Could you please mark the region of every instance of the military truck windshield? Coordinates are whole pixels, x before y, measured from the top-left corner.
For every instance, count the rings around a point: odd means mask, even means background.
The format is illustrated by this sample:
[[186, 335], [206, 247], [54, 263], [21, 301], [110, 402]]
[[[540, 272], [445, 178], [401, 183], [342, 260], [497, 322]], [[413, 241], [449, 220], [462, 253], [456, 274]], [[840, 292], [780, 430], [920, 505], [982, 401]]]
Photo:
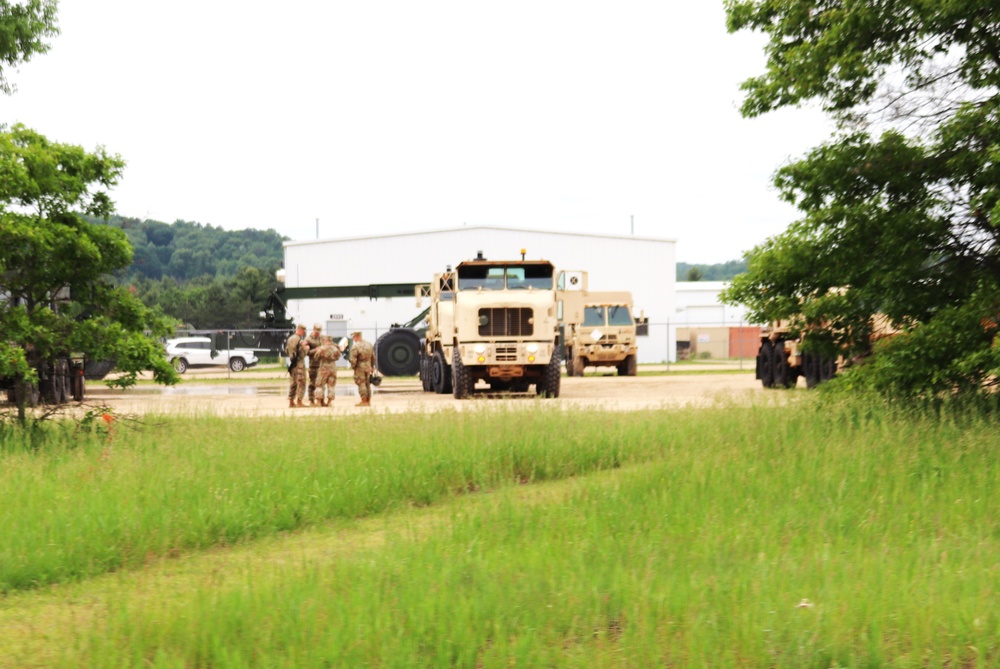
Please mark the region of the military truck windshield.
[[605, 315], [604, 317], [605, 308], [601, 306], [596, 306], [592, 307], [585, 307], [583, 326], [605, 326]]
[[614, 326], [627, 326], [633, 323], [631, 315], [627, 306], [622, 305], [608, 306], [608, 324]]
[[458, 267], [458, 287], [460, 291], [468, 290], [537, 289], [553, 289], [553, 271], [550, 265], [531, 266], [490, 265], [474, 265]]

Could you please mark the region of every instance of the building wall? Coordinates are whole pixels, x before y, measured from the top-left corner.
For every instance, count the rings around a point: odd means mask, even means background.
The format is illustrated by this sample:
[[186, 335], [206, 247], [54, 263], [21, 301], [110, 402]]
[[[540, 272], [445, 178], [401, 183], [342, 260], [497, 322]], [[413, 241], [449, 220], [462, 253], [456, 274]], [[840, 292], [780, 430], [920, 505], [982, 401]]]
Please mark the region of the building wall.
[[[586, 270], [591, 290], [631, 290], [636, 312], [642, 312], [653, 323], [667, 324], [675, 311], [676, 258], [674, 241], [654, 238], [587, 235], [493, 227], [470, 226], [453, 229], [372, 237], [362, 237], [285, 243], [285, 282], [288, 287], [335, 286], [430, 282], [434, 274], [482, 252], [488, 260], [520, 259], [520, 249], [525, 248], [527, 259], [548, 259], [559, 269]], [[288, 312], [300, 323], [345, 321], [349, 330], [363, 330], [371, 342], [395, 323], [407, 322], [419, 313], [415, 298], [390, 298], [385, 300], [351, 299], [290, 300]], [[639, 340], [639, 362], [662, 362], [675, 347], [669, 340], [670, 328], [650, 328], [651, 336]]]

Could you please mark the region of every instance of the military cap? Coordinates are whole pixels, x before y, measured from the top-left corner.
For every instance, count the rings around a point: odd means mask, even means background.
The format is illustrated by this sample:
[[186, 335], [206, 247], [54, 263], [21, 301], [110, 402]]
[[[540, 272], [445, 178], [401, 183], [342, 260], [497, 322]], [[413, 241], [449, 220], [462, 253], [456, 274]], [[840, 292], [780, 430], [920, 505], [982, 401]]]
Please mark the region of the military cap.
[[362, 335], [361, 331], [354, 331], [356, 332], [352, 332], [351, 335], [353, 337], [362, 337]]
[[331, 342], [334, 340], [333, 339], [332, 335], [322, 335], [321, 337], [321, 341], [327, 342]]
[[300, 329], [305, 330], [307, 325], [300, 323], [298, 325], [297, 323], [296, 329]]
[[322, 330], [323, 328], [322, 324], [318, 323], [315, 323], [313, 326], [313, 330]]

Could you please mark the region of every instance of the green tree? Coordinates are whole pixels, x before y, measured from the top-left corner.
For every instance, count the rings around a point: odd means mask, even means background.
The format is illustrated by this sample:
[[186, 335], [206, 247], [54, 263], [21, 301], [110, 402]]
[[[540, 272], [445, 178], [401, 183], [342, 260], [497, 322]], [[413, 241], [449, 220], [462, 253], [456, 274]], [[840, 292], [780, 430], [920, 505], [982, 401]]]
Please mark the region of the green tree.
[[704, 276], [703, 271], [699, 267], [695, 266], [688, 269], [685, 277], [685, 281], [694, 282], [701, 281]]
[[827, 345], [850, 355], [868, 353], [873, 316], [884, 313], [904, 334], [888, 340], [854, 378], [888, 394], [911, 396], [987, 389], [1000, 375], [1000, 347], [996, 342], [1000, 297], [1000, 5], [986, 0], [951, 0], [947, 2], [856, 0], [726, 0], [729, 30], [760, 30], [768, 36], [766, 73], [744, 82], [743, 115], [753, 116], [786, 106], [817, 102], [838, 124], [832, 139], [778, 171], [774, 180], [783, 198], [799, 207], [804, 217], [747, 254], [748, 272], [736, 278], [724, 297], [729, 302], [746, 304], [757, 321], [792, 319], [797, 325], [824, 328]]
[[57, 0], [23, 0], [19, 2], [0, 0], [0, 92], [11, 94], [15, 87], [7, 80], [7, 71], [22, 62], [27, 62], [35, 54], [45, 53], [49, 48], [44, 39], [58, 35], [56, 20]]
[[[160, 336], [172, 331], [171, 323], [147, 308], [126, 289], [114, 287], [109, 273], [130, 265], [133, 251], [122, 231], [85, 222], [77, 212], [95, 216], [109, 216], [113, 206], [107, 191], [117, 183], [124, 167], [123, 159], [100, 148], [91, 154], [77, 146], [55, 143], [20, 124], [0, 134], [0, 255], [0, 375], [22, 386], [37, 382], [37, 371], [54, 358], [82, 354], [97, 360], [114, 359], [124, 375], [118, 383], [124, 387], [135, 382], [138, 371], [151, 370], [158, 382], [173, 383], [178, 378], [166, 360], [163, 348], [145, 332]], [[25, 393], [20, 394], [19, 415], [23, 421]]]

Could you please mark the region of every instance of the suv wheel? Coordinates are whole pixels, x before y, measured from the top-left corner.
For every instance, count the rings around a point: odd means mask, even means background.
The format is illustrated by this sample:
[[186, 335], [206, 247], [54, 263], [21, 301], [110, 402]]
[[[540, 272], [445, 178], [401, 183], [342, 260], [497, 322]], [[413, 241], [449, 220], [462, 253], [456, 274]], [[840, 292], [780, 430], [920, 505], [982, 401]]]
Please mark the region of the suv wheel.
[[230, 359], [229, 366], [230, 370], [234, 372], [240, 372], [246, 370], [246, 363], [244, 359], [239, 357], [234, 357]]
[[187, 371], [188, 365], [186, 359], [182, 358], [175, 358], [172, 362], [173, 367], [179, 374], [183, 374]]

